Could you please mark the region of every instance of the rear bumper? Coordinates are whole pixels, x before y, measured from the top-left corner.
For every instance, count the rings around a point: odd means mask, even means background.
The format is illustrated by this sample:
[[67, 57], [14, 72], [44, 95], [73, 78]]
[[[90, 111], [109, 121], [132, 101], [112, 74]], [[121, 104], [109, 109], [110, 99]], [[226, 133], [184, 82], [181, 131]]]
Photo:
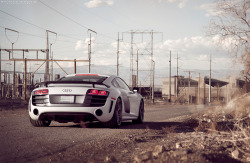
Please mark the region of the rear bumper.
[[115, 102], [116, 101], [108, 99], [103, 107], [88, 107], [80, 106], [74, 107], [73, 105], [69, 106], [61, 104], [59, 105], [38, 106], [34, 106], [30, 101], [29, 106], [29, 116], [34, 120], [41, 120], [45, 118], [49, 118], [49, 119], [58, 121], [57, 119], [61, 118], [70, 121], [77, 121], [80, 119], [98, 120], [98, 121], [102, 122], [106, 122], [110, 120], [112, 118], [115, 104]]

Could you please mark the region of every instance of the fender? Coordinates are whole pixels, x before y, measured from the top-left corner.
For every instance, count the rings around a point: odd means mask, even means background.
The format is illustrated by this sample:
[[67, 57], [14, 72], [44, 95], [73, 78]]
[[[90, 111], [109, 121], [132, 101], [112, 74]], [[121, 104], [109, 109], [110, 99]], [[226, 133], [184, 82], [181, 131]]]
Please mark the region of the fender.
[[125, 109], [124, 107], [124, 109], [126, 113], [130, 113], [130, 102], [128, 97], [126, 93], [127, 92], [121, 91], [122, 100], [124, 104]]

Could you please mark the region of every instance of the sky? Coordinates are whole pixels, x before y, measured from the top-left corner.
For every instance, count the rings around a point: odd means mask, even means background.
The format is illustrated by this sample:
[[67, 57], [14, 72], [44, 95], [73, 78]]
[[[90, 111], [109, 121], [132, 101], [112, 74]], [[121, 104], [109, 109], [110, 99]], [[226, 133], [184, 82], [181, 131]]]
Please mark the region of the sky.
[[[231, 56], [226, 49], [226, 45], [223, 47], [218, 47], [216, 42], [218, 36], [206, 37], [206, 28], [216, 12], [213, 8], [213, 0], [70, 0], [0, 0], [0, 45], [2, 49], [11, 49], [12, 42], [15, 49], [46, 49], [46, 30], [49, 30], [49, 42], [52, 46], [51, 50], [54, 59], [71, 59], [84, 60], [88, 59], [88, 44], [91, 36], [91, 63], [94, 73], [116, 73], [117, 55], [117, 41], [119, 32], [119, 58], [120, 76], [124, 78], [128, 78], [131, 65], [131, 32], [134, 32], [133, 37], [133, 67], [135, 68], [137, 63], [135, 58], [138, 51], [138, 64], [139, 74], [151, 70], [152, 60], [155, 62], [155, 78], [160, 81], [164, 77], [168, 77], [170, 52], [171, 50], [172, 75], [176, 75], [177, 59], [177, 53], [178, 57], [179, 75], [188, 76], [187, 71], [193, 71], [191, 76], [196, 77], [200, 72], [202, 76], [209, 75], [210, 55], [212, 59], [212, 76], [217, 77], [224, 78], [228, 77], [229, 73], [237, 74], [240, 68], [234, 64]], [[40, 66], [42, 62], [33, 62], [29, 64], [29, 71], [33, 72]], [[2, 64], [2, 70], [12, 70], [12, 63], [5, 60]], [[72, 69], [73, 62], [60, 62], [61, 67]], [[80, 70], [85, 73], [88, 71], [87, 67], [88, 63], [76, 63], [80, 67], [86, 67]], [[25, 58], [36, 58], [36, 52], [25, 53]], [[22, 53], [14, 51], [13, 58], [23, 58]], [[2, 52], [2, 59], [8, 59], [8, 52]], [[39, 52], [38, 58], [42, 59], [45, 58], [45, 53]], [[58, 68], [57, 73], [65, 75], [54, 63], [54, 69]], [[151, 55], [152, 41], [152, 31], [153, 33], [153, 58]], [[22, 63], [18, 62], [17, 67], [22, 70]], [[144, 80], [146, 75], [139, 80]], [[14, 32], [10, 30], [19, 31]]]

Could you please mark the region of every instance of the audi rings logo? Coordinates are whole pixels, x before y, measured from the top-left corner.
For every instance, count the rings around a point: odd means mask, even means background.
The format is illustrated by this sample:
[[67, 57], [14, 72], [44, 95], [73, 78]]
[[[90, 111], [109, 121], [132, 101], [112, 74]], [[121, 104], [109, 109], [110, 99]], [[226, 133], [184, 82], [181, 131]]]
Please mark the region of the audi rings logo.
[[72, 89], [63, 89], [62, 92], [72, 92]]

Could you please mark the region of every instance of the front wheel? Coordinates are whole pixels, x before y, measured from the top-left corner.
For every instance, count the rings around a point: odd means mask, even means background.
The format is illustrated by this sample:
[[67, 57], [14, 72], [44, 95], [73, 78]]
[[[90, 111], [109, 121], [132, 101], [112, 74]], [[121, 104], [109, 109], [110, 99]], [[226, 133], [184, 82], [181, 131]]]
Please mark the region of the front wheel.
[[38, 127], [47, 127], [51, 124], [51, 120], [34, 120], [30, 118], [30, 121], [33, 126]]
[[144, 105], [143, 101], [140, 102], [139, 111], [138, 118], [136, 120], [132, 120], [133, 123], [137, 123], [138, 124], [143, 123], [144, 117]]
[[117, 99], [114, 112], [112, 119], [110, 121], [106, 122], [103, 123], [105, 127], [112, 128], [119, 128], [122, 122], [122, 103], [120, 99]]

